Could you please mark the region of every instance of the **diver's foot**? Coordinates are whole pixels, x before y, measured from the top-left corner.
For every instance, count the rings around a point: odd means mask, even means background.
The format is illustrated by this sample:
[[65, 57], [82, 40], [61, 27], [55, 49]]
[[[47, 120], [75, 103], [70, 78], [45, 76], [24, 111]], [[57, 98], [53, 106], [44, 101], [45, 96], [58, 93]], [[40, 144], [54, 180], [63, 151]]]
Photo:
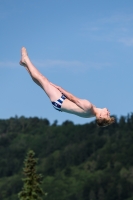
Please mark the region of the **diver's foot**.
[[25, 47], [22, 47], [21, 52], [21, 59], [19, 63], [21, 64], [19, 65], [26, 66], [26, 63], [25, 58], [28, 57], [28, 54]]

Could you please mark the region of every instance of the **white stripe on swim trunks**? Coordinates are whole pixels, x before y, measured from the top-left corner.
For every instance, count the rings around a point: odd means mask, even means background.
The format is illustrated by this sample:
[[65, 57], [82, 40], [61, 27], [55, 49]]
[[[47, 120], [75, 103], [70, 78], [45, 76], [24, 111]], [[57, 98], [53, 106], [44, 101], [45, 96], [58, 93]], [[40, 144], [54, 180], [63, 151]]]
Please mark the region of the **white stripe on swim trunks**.
[[54, 102], [58, 104], [61, 106], [63, 104], [61, 103], [57, 100], [57, 101]]

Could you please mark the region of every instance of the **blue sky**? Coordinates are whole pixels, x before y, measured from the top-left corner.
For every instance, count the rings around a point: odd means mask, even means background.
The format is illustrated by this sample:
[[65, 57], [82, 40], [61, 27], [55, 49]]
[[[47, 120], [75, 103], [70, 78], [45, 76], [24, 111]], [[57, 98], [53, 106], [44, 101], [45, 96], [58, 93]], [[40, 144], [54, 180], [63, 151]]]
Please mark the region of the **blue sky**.
[[23, 67], [18, 64], [20, 59], [20, 50], [23, 45], [27, 48], [29, 56], [36, 67], [52, 82], [59, 85], [79, 98], [87, 99], [98, 107], [106, 107], [110, 110], [111, 114], [115, 115], [119, 118], [122, 115], [126, 116], [129, 113], [133, 112], [133, 0], [124, 1], [86, 0], [42, 0], [36, 1], [30, 0], [26, 1], [14, 0], [0, 0], [0, 25], [1, 29], [0, 34], [0, 91], [1, 95], [0, 112], [0, 119], [7, 119], [16, 115], [18, 116], [46, 118], [52, 123], [57, 119], [59, 124], [66, 120], [70, 120], [77, 124], [83, 124], [95, 119], [85, 119], [69, 114], [56, 111], [52, 106], [49, 100], [41, 88], [34, 84], [29, 75]]

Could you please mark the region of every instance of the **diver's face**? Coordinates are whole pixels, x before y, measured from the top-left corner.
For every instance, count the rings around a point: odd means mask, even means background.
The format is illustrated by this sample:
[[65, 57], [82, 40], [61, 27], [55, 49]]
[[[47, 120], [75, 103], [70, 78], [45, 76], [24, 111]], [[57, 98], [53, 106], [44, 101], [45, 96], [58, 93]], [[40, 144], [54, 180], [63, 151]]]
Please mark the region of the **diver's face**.
[[103, 108], [101, 111], [100, 116], [100, 118], [105, 118], [106, 119], [110, 118], [110, 113], [107, 108]]

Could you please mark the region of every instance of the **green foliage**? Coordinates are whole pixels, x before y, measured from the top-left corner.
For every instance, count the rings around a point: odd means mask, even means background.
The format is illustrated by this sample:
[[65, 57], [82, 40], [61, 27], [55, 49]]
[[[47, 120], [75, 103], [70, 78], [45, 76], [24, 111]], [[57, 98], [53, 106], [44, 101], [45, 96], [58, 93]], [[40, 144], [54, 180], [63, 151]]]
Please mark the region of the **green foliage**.
[[[5, 120], [0, 120], [0, 199], [5, 200], [19, 200], [17, 195], [21, 190], [23, 191], [24, 187], [21, 180], [21, 171], [26, 154], [29, 149], [33, 149], [38, 158], [38, 162], [36, 168], [37, 171], [45, 177], [42, 182], [41, 188], [47, 192], [42, 196], [42, 200], [46, 199], [49, 200], [86, 200], [90, 199], [103, 200], [131, 200], [133, 197], [133, 140], [133, 113], [125, 117], [122, 116], [119, 120], [117, 119], [116, 123], [106, 128], [98, 128], [94, 122], [82, 125], [75, 125], [69, 120], [65, 121], [62, 125], [58, 125], [56, 120], [51, 126], [47, 119], [40, 119], [36, 117], [32, 118], [19, 117], [12, 118]], [[23, 180], [25, 181], [24, 185], [31, 183], [30, 179], [26, 179], [27, 177]], [[34, 164], [36, 164], [36, 158]]]
[[25, 176], [26, 177], [22, 179], [24, 183], [24, 185], [21, 192], [19, 192], [18, 196], [20, 200], [41, 200], [43, 199], [39, 197], [42, 196], [43, 192], [41, 188], [40, 187], [42, 177], [39, 173], [39, 176], [36, 172], [36, 169], [37, 159], [34, 158], [35, 153], [33, 152], [35, 151], [30, 150], [27, 154], [27, 156], [24, 162], [24, 166], [23, 171]]

